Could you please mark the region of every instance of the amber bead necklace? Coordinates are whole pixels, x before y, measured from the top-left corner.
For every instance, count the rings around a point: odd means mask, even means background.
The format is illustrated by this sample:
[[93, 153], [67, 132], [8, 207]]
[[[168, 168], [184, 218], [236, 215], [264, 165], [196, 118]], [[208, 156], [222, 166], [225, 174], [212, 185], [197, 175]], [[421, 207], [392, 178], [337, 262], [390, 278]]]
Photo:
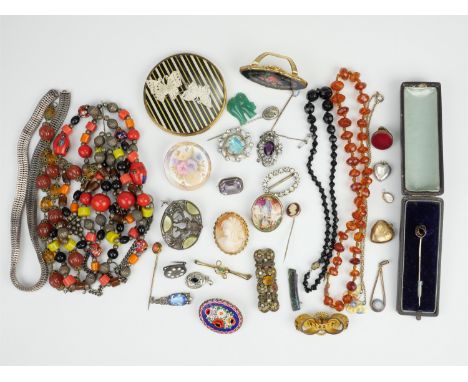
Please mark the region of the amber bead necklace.
[[[372, 182], [371, 176], [372, 172], [369, 139], [369, 125], [375, 105], [384, 99], [377, 93], [373, 98], [374, 102], [374, 108], [369, 108], [370, 97], [363, 91], [367, 85], [360, 80], [360, 73], [341, 68], [331, 86], [333, 93], [331, 100], [337, 107], [338, 124], [342, 129], [341, 139], [345, 140], [344, 150], [349, 156], [346, 162], [351, 168], [348, 175], [352, 178], [351, 190], [355, 193], [354, 204], [356, 208], [352, 214], [352, 219], [346, 222], [346, 229], [338, 232], [338, 240], [333, 247], [335, 255], [332, 259], [332, 265], [328, 268], [324, 293], [324, 304], [333, 308], [338, 311], [342, 311], [345, 307], [356, 299], [355, 294], [358, 288], [357, 280], [359, 280], [361, 293], [365, 293], [363, 278], [364, 247], [367, 224], [367, 199], [370, 195], [369, 187]], [[346, 290], [341, 299], [334, 300], [330, 295], [329, 291], [332, 277], [338, 275], [339, 268], [343, 261], [342, 255], [345, 250], [344, 244], [351, 236], [355, 243], [347, 249], [351, 254], [349, 262], [353, 265], [350, 274], [352, 279], [346, 283]], [[345, 87], [344, 81], [349, 81], [358, 92], [357, 102], [363, 106], [359, 109], [360, 118], [356, 123], [359, 130], [356, 136], [356, 144], [353, 140], [354, 133], [349, 130], [353, 123], [348, 117], [349, 107], [343, 105], [346, 98], [340, 91]]]
[[[360, 271], [359, 279], [359, 283], [356, 291], [354, 295], [359, 300], [362, 305], [366, 305], [366, 290], [364, 281], [365, 261], [365, 238], [361, 243], [361, 248], [362, 252], [359, 273]], [[365, 107], [370, 110], [370, 113], [365, 116], [367, 123], [369, 133], [369, 127], [370, 127], [373, 114], [377, 105], [384, 101], [384, 98], [382, 94], [376, 91], [370, 98]], [[369, 159], [372, 164], [372, 154], [370, 134], [368, 133], [367, 136], [367, 140], [366, 144], [369, 149], [368, 154]], [[363, 230], [364, 239], [367, 234], [367, 215], [365, 216], [366, 227]], [[367, 207], [367, 198], [365, 202], [366, 209]]]

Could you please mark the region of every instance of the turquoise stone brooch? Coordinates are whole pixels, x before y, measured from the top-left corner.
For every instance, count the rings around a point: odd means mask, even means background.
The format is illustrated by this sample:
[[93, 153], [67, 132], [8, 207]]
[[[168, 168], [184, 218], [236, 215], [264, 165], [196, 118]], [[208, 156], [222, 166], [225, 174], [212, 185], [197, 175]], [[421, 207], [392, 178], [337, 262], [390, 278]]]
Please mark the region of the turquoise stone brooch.
[[253, 145], [252, 141], [251, 136], [248, 132], [244, 130], [239, 127], [236, 128], [228, 129], [218, 138], [218, 151], [221, 153], [225, 160], [231, 161], [238, 162], [246, 158], [250, 155]]

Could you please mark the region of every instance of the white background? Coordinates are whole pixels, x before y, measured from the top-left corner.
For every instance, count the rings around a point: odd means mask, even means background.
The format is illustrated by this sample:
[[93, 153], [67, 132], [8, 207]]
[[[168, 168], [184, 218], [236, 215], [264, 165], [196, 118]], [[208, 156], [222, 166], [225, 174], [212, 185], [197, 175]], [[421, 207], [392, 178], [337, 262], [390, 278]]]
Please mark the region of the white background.
[[[1, 240], [4, 245], [0, 274], [0, 363], [5, 364], [397, 364], [467, 364], [466, 300], [465, 203], [464, 194], [466, 127], [467, 83], [466, 18], [362, 17], [207, 17], [79, 18], [57, 17], [53, 18], [1, 18], [0, 27], [2, 144]], [[391, 221], [399, 233], [400, 190], [399, 119], [399, 88], [401, 81], [435, 81], [442, 82], [446, 188], [440, 317], [421, 320], [398, 315], [395, 308], [398, 237], [386, 245], [367, 244], [367, 286], [370, 290], [378, 262], [387, 258], [392, 262], [385, 270], [388, 306], [382, 314], [350, 315], [350, 328], [339, 336], [309, 337], [294, 330], [295, 315], [290, 309], [286, 275], [288, 266], [296, 267], [301, 275], [318, 254], [323, 240], [323, 218], [318, 195], [304, 168], [308, 149], [297, 150], [294, 141], [285, 142], [285, 153], [277, 164], [295, 167], [303, 175], [301, 187], [283, 202], [298, 201], [304, 210], [297, 220], [286, 265], [278, 259], [280, 312], [265, 314], [257, 312], [255, 282], [232, 278], [224, 280], [204, 269], [216, 283], [194, 292], [194, 304], [182, 308], [154, 306], [147, 312], [146, 303], [153, 262], [151, 251], [140, 260], [128, 285], [107, 291], [102, 298], [78, 294], [63, 295], [48, 287], [31, 295], [17, 291], [9, 282], [9, 216], [16, 177], [16, 141], [39, 98], [51, 87], [72, 91], [72, 113], [82, 104], [111, 99], [131, 111], [142, 134], [140, 153], [150, 173], [146, 188], [158, 200], [187, 198], [199, 205], [206, 226], [197, 245], [182, 253], [164, 247], [159, 268], [173, 260], [186, 260], [190, 264], [196, 258], [213, 262], [220, 259], [235, 270], [254, 272], [253, 250], [269, 245], [281, 259], [290, 226], [288, 219], [274, 233], [262, 234], [250, 226], [251, 239], [245, 252], [234, 257], [220, 253], [211, 237], [212, 226], [218, 215], [232, 209], [248, 219], [251, 203], [261, 192], [260, 181], [268, 171], [255, 162], [255, 155], [241, 164], [226, 163], [216, 152], [215, 143], [204, 140], [237, 122], [227, 112], [209, 132], [191, 139], [208, 149], [213, 163], [212, 177], [202, 189], [187, 194], [170, 186], [163, 175], [162, 157], [171, 144], [183, 140], [162, 132], [151, 121], [143, 107], [142, 88], [148, 71], [164, 57], [179, 52], [193, 51], [212, 60], [224, 74], [229, 97], [242, 90], [262, 109], [271, 104], [282, 105], [288, 94], [267, 89], [246, 81], [237, 70], [261, 53], [268, 50], [289, 55], [296, 61], [300, 74], [314, 87], [330, 83], [341, 65], [361, 72], [370, 92], [378, 89], [387, 98], [375, 113], [373, 129], [382, 124], [393, 132], [396, 144], [387, 152], [373, 152], [374, 160], [386, 160], [394, 167], [391, 177], [383, 183], [373, 184], [369, 218], [371, 223], [380, 218]], [[222, 297], [236, 304], [244, 313], [244, 326], [236, 335], [220, 336], [205, 329], [197, 317], [199, 303], [211, 297]], [[277, 132], [302, 137], [308, 130], [303, 110], [304, 93], [287, 108]], [[244, 193], [227, 197], [218, 194], [216, 185], [220, 178], [235, 175], [245, 178]], [[348, 218], [352, 199], [342, 165], [338, 183], [341, 221]], [[24, 238], [21, 274], [31, 282], [38, 274], [32, 247]], [[171, 281], [158, 272], [154, 294], [159, 296], [185, 289], [182, 279]], [[304, 312], [323, 310], [321, 291], [301, 296]], [[322, 177], [327, 175], [328, 149], [323, 138], [316, 164]], [[159, 208], [148, 242], [161, 240], [158, 224], [163, 209]], [[392, 205], [385, 204], [380, 196], [383, 187], [398, 197]], [[249, 127], [255, 138], [269, 126], [260, 122]]]

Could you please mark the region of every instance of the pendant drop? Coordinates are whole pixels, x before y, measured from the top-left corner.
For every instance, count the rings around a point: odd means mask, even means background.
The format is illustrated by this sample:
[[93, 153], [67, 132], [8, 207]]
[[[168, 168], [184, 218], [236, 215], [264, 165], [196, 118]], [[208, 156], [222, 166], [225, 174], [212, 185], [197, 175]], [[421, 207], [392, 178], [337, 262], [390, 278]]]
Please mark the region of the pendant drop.
[[391, 224], [384, 220], [377, 220], [372, 227], [370, 235], [370, 238], [373, 243], [384, 243], [388, 242], [392, 240], [394, 236], [394, 230]]
[[185, 282], [187, 286], [188, 287], [192, 289], [198, 289], [200, 288], [207, 283], [207, 284], [212, 285], [213, 281], [207, 276], [200, 272], [192, 272], [186, 276]]
[[388, 178], [391, 173], [391, 169], [390, 165], [386, 162], [385, 161], [381, 161], [374, 164], [373, 169], [373, 173], [375, 178], [380, 182]]
[[275, 119], [279, 116], [280, 112], [279, 108], [275, 106], [269, 106], [265, 108], [262, 113], [262, 118], [266, 120], [271, 120]]
[[394, 199], [394, 195], [392, 193], [385, 191], [382, 192], [382, 197], [385, 202], [388, 203], [393, 203]]
[[[371, 309], [375, 312], [381, 312], [385, 309], [386, 305], [386, 296], [384, 283], [383, 272], [383, 266], [389, 264], [389, 260], [384, 260], [379, 263], [377, 273], [372, 290], [370, 300], [370, 305]], [[374, 298], [374, 294], [379, 281], [380, 281], [382, 298]]]
[[257, 161], [262, 163], [263, 166], [267, 167], [271, 166], [275, 164], [279, 156], [282, 152], [283, 147], [279, 139], [278, 135], [273, 131], [269, 130], [261, 135], [259, 141], [257, 145], [257, 153], [258, 157]]

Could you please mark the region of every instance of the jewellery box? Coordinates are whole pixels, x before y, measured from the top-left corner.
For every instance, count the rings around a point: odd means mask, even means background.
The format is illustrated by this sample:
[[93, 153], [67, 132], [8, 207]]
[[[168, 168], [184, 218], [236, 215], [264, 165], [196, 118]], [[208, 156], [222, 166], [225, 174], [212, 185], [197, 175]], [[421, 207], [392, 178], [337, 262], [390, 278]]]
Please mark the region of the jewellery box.
[[441, 90], [440, 83], [428, 82], [404, 82], [401, 86], [401, 138], [402, 160], [402, 191], [404, 195], [401, 208], [400, 243], [397, 308], [399, 314], [412, 315], [419, 319], [423, 316], [437, 316], [439, 311], [439, 298], [441, 262], [443, 211], [443, 200], [437, 196], [442, 195], [444, 189], [443, 168]]

